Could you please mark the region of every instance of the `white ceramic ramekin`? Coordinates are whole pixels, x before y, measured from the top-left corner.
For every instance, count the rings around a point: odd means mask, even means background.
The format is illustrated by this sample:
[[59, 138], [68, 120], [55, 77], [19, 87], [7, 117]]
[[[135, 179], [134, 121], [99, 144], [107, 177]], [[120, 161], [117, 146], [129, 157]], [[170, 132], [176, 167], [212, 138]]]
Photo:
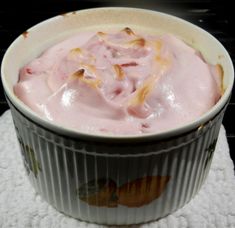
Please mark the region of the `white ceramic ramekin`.
[[[2, 64], [2, 80], [6, 96], [10, 106], [24, 162], [30, 181], [41, 196], [58, 210], [78, 219], [101, 224], [136, 224], [158, 219], [172, 212], [181, 207], [186, 203], [198, 192], [208, 173], [222, 120], [232, 89], [234, 77], [232, 62], [224, 47], [212, 36], [205, 31], [179, 18], [153, 11], [130, 8], [98, 8], [68, 13], [45, 21], [31, 28], [16, 39], [6, 52]], [[29, 61], [37, 56], [49, 46], [81, 30], [93, 29], [106, 30], [111, 28], [124, 26], [159, 33], [172, 33], [182, 38], [186, 42], [200, 50], [207, 61], [214, 64], [221, 64], [224, 72], [223, 80], [225, 91], [219, 102], [209, 111], [200, 118], [189, 124], [176, 129], [158, 134], [152, 134], [140, 136], [106, 136], [90, 135], [73, 131], [49, 122], [39, 117], [21, 102], [13, 93], [13, 86], [18, 80], [19, 69]]]

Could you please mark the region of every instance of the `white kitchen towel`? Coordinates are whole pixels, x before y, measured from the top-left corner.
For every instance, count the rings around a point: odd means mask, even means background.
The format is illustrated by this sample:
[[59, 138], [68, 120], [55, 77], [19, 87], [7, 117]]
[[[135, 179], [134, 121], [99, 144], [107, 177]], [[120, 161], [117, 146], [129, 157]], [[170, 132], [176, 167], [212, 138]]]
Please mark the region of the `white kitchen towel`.
[[[96, 228], [105, 227], [93, 224], [85, 223], [67, 216], [59, 212], [42, 200], [40, 196], [36, 193], [30, 184], [25, 173], [14, 129], [10, 111], [8, 111], [0, 117], [0, 228], [76, 228], [81, 227]], [[229, 150], [225, 134], [225, 129], [221, 127], [219, 138], [209, 175], [204, 185], [197, 195], [186, 205], [172, 214], [157, 221], [133, 227], [156, 228], [235, 228], [235, 180], [233, 163], [229, 155]]]

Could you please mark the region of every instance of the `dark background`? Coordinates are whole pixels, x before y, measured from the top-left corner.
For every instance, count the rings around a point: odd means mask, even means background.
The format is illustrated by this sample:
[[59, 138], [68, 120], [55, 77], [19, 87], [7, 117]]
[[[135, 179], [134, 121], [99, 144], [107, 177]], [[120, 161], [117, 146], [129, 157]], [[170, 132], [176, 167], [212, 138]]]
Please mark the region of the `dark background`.
[[[235, 21], [234, 10], [231, 1], [227, 0], [222, 1], [204, 0], [131, 0], [82, 0], [51, 0], [27, 1], [23, 0], [19, 1], [5, 0], [0, 2], [0, 62], [7, 48], [14, 39], [30, 27], [41, 21], [53, 16], [67, 12], [86, 8], [110, 6], [124, 6], [145, 8], [163, 12], [169, 13], [187, 20], [205, 29], [215, 36], [227, 49], [234, 63], [235, 61], [235, 38], [233, 31], [235, 28], [233, 21]], [[230, 154], [234, 162], [235, 160], [235, 120], [233, 119], [235, 116], [235, 89], [234, 89], [223, 123], [227, 132], [227, 137], [230, 147]], [[0, 84], [0, 115], [9, 108], [5, 100], [1, 83]]]

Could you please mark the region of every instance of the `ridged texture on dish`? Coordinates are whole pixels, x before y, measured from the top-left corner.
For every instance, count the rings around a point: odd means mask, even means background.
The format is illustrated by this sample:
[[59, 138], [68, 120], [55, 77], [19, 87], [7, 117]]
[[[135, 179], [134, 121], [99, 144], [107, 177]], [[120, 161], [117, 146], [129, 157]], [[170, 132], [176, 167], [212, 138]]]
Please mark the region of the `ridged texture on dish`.
[[166, 215], [181, 207], [197, 193], [204, 181], [208, 173], [225, 108], [212, 120], [191, 132], [161, 141], [144, 142], [133, 144], [120, 145], [108, 142], [93, 142], [61, 136], [41, 127], [25, 117], [11, 105], [12, 113], [23, 157], [24, 164], [32, 184], [40, 195], [58, 210], [73, 217], [94, 223], [119, 225], [124, 224], [137, 224], [157, 219]]

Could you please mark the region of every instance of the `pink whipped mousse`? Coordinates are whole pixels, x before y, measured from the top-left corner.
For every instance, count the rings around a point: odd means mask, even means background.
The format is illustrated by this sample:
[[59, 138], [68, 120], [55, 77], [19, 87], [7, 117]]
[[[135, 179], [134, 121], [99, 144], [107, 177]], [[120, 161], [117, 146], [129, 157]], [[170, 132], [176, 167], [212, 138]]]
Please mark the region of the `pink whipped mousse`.
[[201, 54], [181, 40], [170, 34], [156, 36], [139, 33], [128, 28], [116, 32], [84, 32], [70, 38], [48, 49], [39, 57], [30, 62], [20, 70], [18, 83], [14, 87], [15, 95], [40, 116], [54, 123], [80, 132], [119, 135], [135, 135], [147, 133], [157, 133], [184, 125], [193, 121], [214, 106], [221, 96], [222, 92], [222, 69], [217, 65], [213, 66], [205, 62]]

